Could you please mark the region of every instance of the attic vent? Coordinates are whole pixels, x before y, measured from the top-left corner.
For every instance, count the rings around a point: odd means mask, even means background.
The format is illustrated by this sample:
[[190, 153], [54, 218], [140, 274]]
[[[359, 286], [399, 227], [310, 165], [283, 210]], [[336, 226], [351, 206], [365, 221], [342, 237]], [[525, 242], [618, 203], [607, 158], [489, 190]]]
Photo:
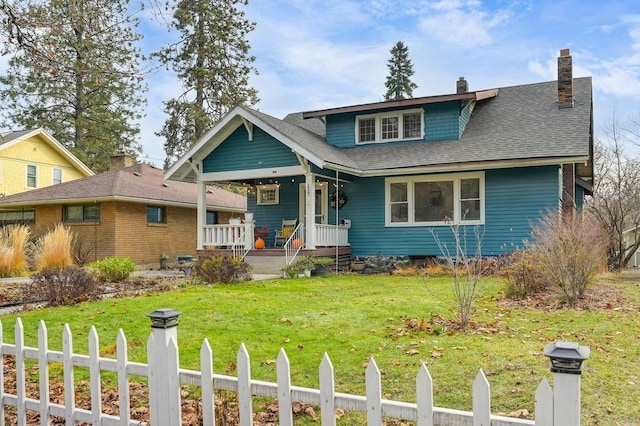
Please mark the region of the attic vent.
[[168, 184], [163, 182], [162, 185], [164, 187], [169, 187], [169, 185]]
[[133, 172], [133, 175], [137, 176], [141, 176], [141, 173], [137, 172]]

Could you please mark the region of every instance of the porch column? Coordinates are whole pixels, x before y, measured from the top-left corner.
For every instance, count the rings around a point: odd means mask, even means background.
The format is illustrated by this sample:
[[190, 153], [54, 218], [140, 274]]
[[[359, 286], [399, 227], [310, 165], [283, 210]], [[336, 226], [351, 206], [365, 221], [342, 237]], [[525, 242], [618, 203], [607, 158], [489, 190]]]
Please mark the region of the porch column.
[[315, 210], [316, 206], [315, 191], [315, 181], [312, 173], [307, 173], [305, 176], [305, 198], [306, 202], [305, 207], [305, 216], [304, 220], [305, 232], [305, 248], [310, 249], [315, 249]]
[[204, 227], [206, 223], [206, 184], [198, 179], [197, 186], [197, 218], [196, 222], [197, 232], [197, 250], [201, 250], [204, 248], [205, 236], [205, 232]]

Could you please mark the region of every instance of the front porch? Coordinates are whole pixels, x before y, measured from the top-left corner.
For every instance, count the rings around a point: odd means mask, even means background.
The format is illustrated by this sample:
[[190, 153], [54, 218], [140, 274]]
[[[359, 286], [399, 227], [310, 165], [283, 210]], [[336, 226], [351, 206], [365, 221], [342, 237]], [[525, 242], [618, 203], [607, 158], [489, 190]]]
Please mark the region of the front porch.
[[[246, 219], [243, 223], [208, 225], [203, 226], [203, 244], [197, 251], [215, 251], [224, 253], [234, 257], [240, 257], [254, 266], [254, 273], [280, 273], [285, 266], [293, 263], [298, 256], [304, 256], [310, 254], [320, 257], [328, 257], [337, 258], [338, 268], [342, 270], [348, 268], [351, 255], [351, 248], [348, 241], [348, 225], [311, 224], [312, 229], [308, 230], [300, 223], [280, 247], [268, 247], [261, 249], [255, 249], [255, 240], [260, 234], [260, 230], [256, 230], [255, 221]], [[311, 241], [306, 237], [311, 236]]]

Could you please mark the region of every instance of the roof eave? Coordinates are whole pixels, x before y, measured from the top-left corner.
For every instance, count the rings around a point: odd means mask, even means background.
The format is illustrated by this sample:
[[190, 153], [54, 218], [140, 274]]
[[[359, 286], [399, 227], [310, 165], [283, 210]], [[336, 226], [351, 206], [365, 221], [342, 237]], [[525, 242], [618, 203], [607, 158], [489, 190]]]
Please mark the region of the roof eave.
[[489, 90], [456, 94], [440, 95], [424, 97], [380, 102], [363, 104], [334, 108], [304, 112], [302, 114], [303, 118], [313, 118], [344, 113], [368, 111], [391, 108], [397, 108], [436, 103], [461, 100], [480, 100], [495, 97], [498, 93], [498, 89], [491, 89]]
[[578, 163], [586, 161], [588, 157], [583, 156], [577, 157], [551, 157], [536, 159], [528, 159], [496, 160], [486, 161], [457, 163], [441, 164], [392, 169], [372, 169], [363, 171], [361, 177], [372, 177], [401, 175], [425, 173], [459, 172], [462, 171], [473, 171], [522, 167], [528, 167], [552, 165], [557, 165], [569, 163]]

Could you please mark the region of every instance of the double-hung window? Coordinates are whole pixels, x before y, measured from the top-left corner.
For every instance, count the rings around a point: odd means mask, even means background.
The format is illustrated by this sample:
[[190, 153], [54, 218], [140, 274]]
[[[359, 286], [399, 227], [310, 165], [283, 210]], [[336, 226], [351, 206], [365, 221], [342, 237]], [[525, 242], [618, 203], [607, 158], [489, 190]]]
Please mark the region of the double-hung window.
[[392, 141], [420, 139], [424, 138], [423, 113], [423, 109], [412, 109], [368, 115], [356, 116], [356, 143], [361, 144]]
[[52, 184], [54, 185], [62, 183], [62, 169], [56, 168], [55, 167], [52, 171]]
[[37, 186], [37, 167], [38, 166], [30, 164], [26, 165], [26, 187], [29, 188], [36, 188]]
[[484, 224], [484, 172], [474, 173], [416, 176], [387, 178], [385, 191], [386, 209], [385, 221], [387, 226], [430, 226], [445, 225], [450, 223], [473, 224]]

